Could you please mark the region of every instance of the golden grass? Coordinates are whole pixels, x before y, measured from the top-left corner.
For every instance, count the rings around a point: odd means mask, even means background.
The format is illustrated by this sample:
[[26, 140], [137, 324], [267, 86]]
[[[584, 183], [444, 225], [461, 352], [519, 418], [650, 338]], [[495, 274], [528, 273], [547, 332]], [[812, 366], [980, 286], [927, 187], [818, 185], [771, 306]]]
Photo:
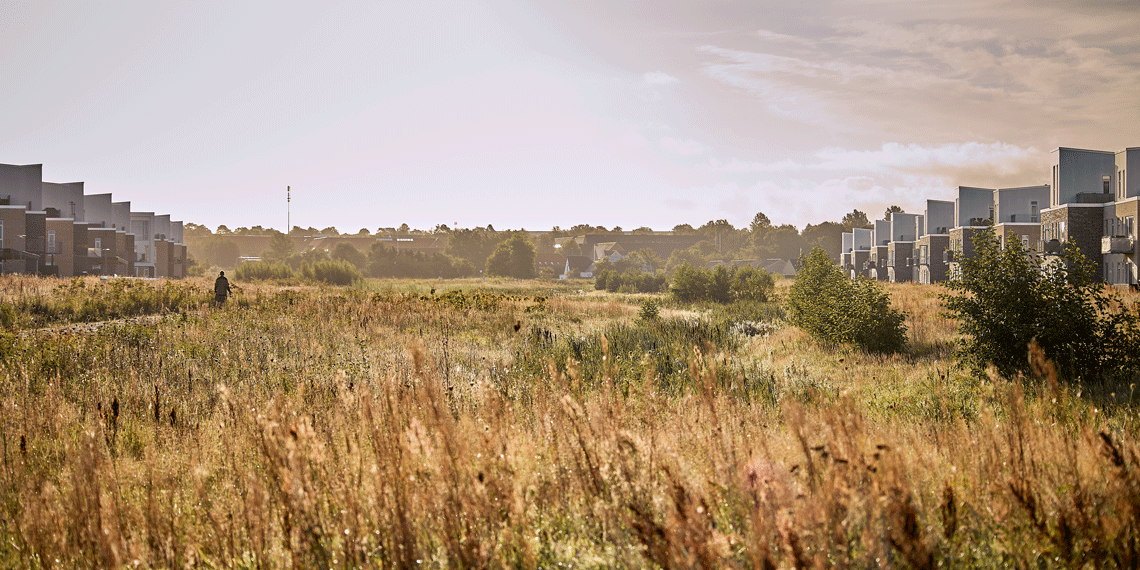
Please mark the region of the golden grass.
[[[494, 310], [462, 309], [432, 300], [431, 284], [373, 282], [363, 289], [246, 287], [229, 306], [170, 313], [147, 322], [110, 324], [91, 332], [41, 330], [18, 337], [0, 369], [0, 432], [2, 438], [0, 566], [11, 567], [563, 567], [767, 568], [844, 566], [933, 567], [1134, 567], [1139, 562], [1140, 464], [1131, 394], [1110, 405], [1088, 400], [1041, 369], [1042, 380], [973, 379], [955, 368], [942, 347], [954, 341], [953, 324], [939, 316], [934, 289], [902, 285], [889, 288], [896, 303], [909, 312], [913, 343], [935, 347], [889, 358], [819, 346], [791, 327], [751, 338], [737, 352], [702, 346], [690, 351], [691, 386], [668, 393], [652, 378], [612, 378], [586, 386], [573, 367], [530, 382], [512, 376], [514, 353], [535, 348], [525, 333], [533, 327], [588, 332], [637, 317], [636, 299], [518, 282], [491, 283], [503, 295]], [[777, 396], [775, 403], [737, 398], [720, 380], [726, 372], [741, 379], [769, 379]], [[53, 292], [40, 281], [9, 280], [4, 285]]]

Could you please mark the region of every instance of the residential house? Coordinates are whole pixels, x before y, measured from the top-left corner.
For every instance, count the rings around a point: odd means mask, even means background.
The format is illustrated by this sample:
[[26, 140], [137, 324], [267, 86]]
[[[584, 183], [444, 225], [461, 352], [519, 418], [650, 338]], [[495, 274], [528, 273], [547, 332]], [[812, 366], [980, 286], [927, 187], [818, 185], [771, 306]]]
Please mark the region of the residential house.
[[[1137, 286], [1140, 282], [1140, 276], [1137, 269], [1140, 264], [1140, 250], [1137, 246], [1137, 221], [1140, 217], [1140, 148], [1134, 146], [1115, 153], [1114, 160], [1116, 172], [1115, 202], [1105, 205], [1101, 249], [1103, 257], [1103, 276], [1106, 283], [1117, 286]], [[1131, 170], [1134, 176], [1127, 176]]]
[[1052, 197], [1050, 207], [1041, 212], [1042, 237], [1039, 243], [1038, 251], [1047, 255], [1054, 255], [1060, 252], [1065, 242], [1073, 242], [1086, 258], [1095, 265], [1097, 279], [1104, 276], [1102, 241], [1106, 211], [1105, 204], [1115, 202], [1116, 157], [1114, 152], [1060, 147], [1053, 151], [1052, 180]]
[[924, 227], [918, 239], [915, 252], [917, 272], [915, 280], [923, 284], [939, 283], [946, 280], [948, 275], [948, 266], [944, 253], [949, 247], [950, 240], [949, 231], [954, 225], [954, 201], [927, 200], [923, 218]]
[[887, 278], [890, 282], [906, 282], [912, 280], [912, 276], [914, 245], [918, 238], [918, 234], [922, 216], [918, 214], [898, 212], [893, 212], [891, 216], [890, 225], [890, 239], [887, 245], [887, 262], [886, 266]]
[[1012, 238], [1021, 241], [1027, 251], [1034, 251], [1041, 235], [1040, 213], [1042, 205], [1047, 204], [1052, 190], [1046, 185], [999, 189], [994, 192], [994, 231], [1003, 249]]
[[956, 190], [958, 195], [955, 201], [954, 227], [949, 230], [949, 247], [945, 252], [945, 260], [948, 266], [948, 276], [951, 278], [958, 273], [958, 265], [961, 259], [972, 257], [974, 253], [973, 239], [975, 234], [988, 228], [994, 217], [994, 193], [996, 189], [961, 186]]
[[866, 268], [868, 277], [881, 281], [887, 281], [888, 277], [887, 265], [888, 255], [888, 247], [891, 240], [892, 231], [890, 220], [874, 220], [873, 243], [870, 249], [870, 253]]

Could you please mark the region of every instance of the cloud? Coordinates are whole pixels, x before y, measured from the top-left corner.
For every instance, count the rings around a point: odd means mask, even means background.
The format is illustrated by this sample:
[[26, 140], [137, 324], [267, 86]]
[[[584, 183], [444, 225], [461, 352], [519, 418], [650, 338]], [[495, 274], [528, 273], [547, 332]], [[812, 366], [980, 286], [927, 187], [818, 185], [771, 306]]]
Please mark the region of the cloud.
[[679, 79], [661, 71], [655, 71], [651, 72], [648, 72], [643, 75], [643, 81], [648, 85], [659, 86], [673, 84], [679, 82]]
[[1022, 147], [1002, 142], [986, 143], [977, 142], [953, 143], [926, 146], [913, 143], [888, 142], [873, 150], [854, 150], [837, 147], [825, 147], [812, 153], [814, 161], [804, 162], [788, 159], [772, 162], [752, 162], [735, 159], [726, 160], [710, 159], [710, 165], [716, 170], [731, 172], [775, 172], [796, 173], [842, 171], [869, 172], [897, 172], [949, 174], [971, 172], [988, 172], [1003, 176], [1021, 173], [1045, 163], [1046, 154], [1033, 147]]
[[709, 58], [701, 65], [705, 75], [725, 85], [751, 94], [769, 113], [839, 134], [878, 134], [883, 139], [953, 140], [965, 132], [982, 139], [1027, 141], [1049, 139], [1044, 144], [1076, 144], [1072, 138], [1090, 133], [1089, 124], [1103, 124], [1113, 138], [1105, 143], [1083, 140], [1079, 144], [1113, 148], [1135, 143], [1116, 125], [1140, 122], [1140, 106], [1126, 94], [1140, 93], [1140, 36], [1123, 31], [1140, 23], [1134, 12], [1122, 11], [1113, 17], [1047, 8], [1037, 11], [1015, 6], [995, 8], [984, 14], [964, 9], [962, 14], [913, 16], [880, 14], [876, 19], [841, 17], [826, 19], [809, 34], [763, 29], [744, 40], [718, 39], [724, 44], [696, 48]]
[[709, 149], [709, 147], [697, 141], [686, 139], [681, 139], [667, 136], [660, 139], [659, 144], [662, 149], [672, 153], [689, 156], [705, 154]]

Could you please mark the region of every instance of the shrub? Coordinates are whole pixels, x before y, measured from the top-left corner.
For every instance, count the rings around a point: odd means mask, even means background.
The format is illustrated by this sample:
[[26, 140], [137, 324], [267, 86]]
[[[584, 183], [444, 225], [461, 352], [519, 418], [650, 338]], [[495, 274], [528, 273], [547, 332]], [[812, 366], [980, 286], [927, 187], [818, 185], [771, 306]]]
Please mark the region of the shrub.
[[1114, 372], [1135, 369], [1140, 362], [1140, 318], [1134, 310], [1123, 309], [1117, 295], [1107, 292], [1103, 284], [1093, 282], [1094, 267], [1070, 241], [1057, 259], [1043, 264], [1038, 257], [1026, 251], [1020, 240], [1010, 240], [1004, 249], [991, 228], [974, 235], [974, 257], [961, 259], [959, 277], [947, 284], [952, 293], [941, 296], [947, 313], [959, 321], [960, 339], [958, 353], [965, 363], [979, 371], [991, 363], [1006, 377], [1029, 372], [1028, 345], [1035, 340], [1047, 358], [1053, 360], [1062, 376], [1072, 379], [1098, 379]]
[[891, 307], [889, 297], [875, 281], [862, 276], [853, 281], [847, 278], [822, 249], [817, 247], [801, 258], [801, 268], [788, 294], [788, 314], [790, 321], [820, 341], [843, 344], [854, 344], [869, 352], [896, 352], [904, 346], [906, 329], [904, 323], [905, 313]]
[[769, 300], [774, 290], [774, 282], [770, 274], [762, 270], [757, 270], [749, 266], [729, 269], [722, 264], [714, 269], [696, 268], [687, 263], [682, 263], [674, 273], [670, 291], [676, 300], [684, 302], [711, 301], [719, 303], [727, 303], [738, 300], [745, 300], [765, 302]]
[[234, 273], [235, 279], [242, 281], [291, 279], [294, 275], [293, 269], [283, 263], [273, 263], [266, 261], [245, 262], [238, 266]]
[[633, 271], [623, 272], [613, 269], [604, 268], [599, 270], [595, 277], [595, 289], [612, 292], [633, 293], [655, 293], [664, 292], [666, 285], [665, 277]]
[[500, 242], [486, 262], [486, 271], [488, 275], [510, 277], [521, 279], [535, 278], [535, 249], [532, 243], [522, 233], [516, 233], [509, 238]]
[[316, 262], [310, 266], [305, 266], [304, 275], [313, 280], [332, 285], [348, 286], [363, 280], [363, 276], [357, 268], [349, 262], [341, 260], [325, 260]]

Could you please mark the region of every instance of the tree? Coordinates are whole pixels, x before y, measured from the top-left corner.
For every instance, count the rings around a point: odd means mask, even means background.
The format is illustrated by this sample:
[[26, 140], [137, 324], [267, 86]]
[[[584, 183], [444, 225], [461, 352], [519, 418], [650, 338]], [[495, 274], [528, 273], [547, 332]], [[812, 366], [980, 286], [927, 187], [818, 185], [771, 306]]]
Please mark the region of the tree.
[[232, 233], [226, 225], [219, 225], [215, 231], [215, 234], [224, 235]]
[[272, 231], [267, 250], [262, 253], [261, 257], [268, 261], [283, 261], [289, 257], [294, 251], [294, 244], [291, 238], [280, 232], [276, 231]]
[[819, 247], [825, 250], [832, 257], [833, 261], [838, 262], [844, 230], [843, 226], [834, 222], [825, 222], [815, 225], [808, 224], [801, 233], [801, 236], [809, 248]]
[[579, 256], [583, 254], [581, 247], [575, 239], [568, 239], [562, 242], [558, 250], [561, 255], [568, 256], [575, 255]]
[[675, 235], [694, 235], [698, 233], [690, 224], [684, 223], [686, 224], [678, 224], [672, 228], [672, 233]]
[[891, 221], [891, 213], [902, 213], [904, 212], [903, 208], [897, 205], [890, 205], [886, 210], [884, 214], [884, 220]]
[[488, 258], [502, 237], [489, 226], [487, 229], [480, 228], [468, 229], [453, 229], [449, 234], [445, 253], [453, 257], [465, 260], [475, 267], [484, 267]]
[[665, 262], [656, 251], [650, 248], [642, 248], [632, 253], [629, 257], [634, 264], [638, 266], [641, 271], [646, 271], [650, 273], [655, 273], [660, 269], [664, 267]]
[[692, 248], [686, 249], [674, 249], [666, 263], [666, 273], [672, 274], [680, 267], [686, 263], [694, 267], [704, 267], [707, 261], [701, 256], [699, 252]]
[[532, 243], [521, 233], [516, 233], [499, 243], [486, 262], [486, 270], [488, 275], [493, 275], [527, 279], [535, 277], [535, 249]]
[[1140, 314], [1122, 307], [1118, 296], [1107, 291], [1103, 284], [1092, 281], [1095, 269], [1070, 240], [1057, 259], [1042, 263], [1037, 256], [1027, 252], [1019, 239], [1008, 240], [1004, 249], [991, 227], [974, 235], [974, 255], [959, 259], [959, 276], [947, 284], [951, 292], [941, 296], [947, 313], [959, 321], [958, 330], [964, 336], [959, 342], [958, 353], [965, 362], [979, 372], [990, 364], [1007, 377], [1032, 371], [1027, 357], [1029, 343], [1034, 342], [1055, 365], [1062, 376], [1069, 379], [1097, 380], [1117, 372], [1135, 369], [1140, 362]]
[[766, 302], [771, 298], [775, 287], [773, 278], [767, 271], [756, 269], [749, 265], [744, 265], [733, 272], [730, 289], [734, 300], [742, 300]]
[[737, 232], [735, 227], [725, 219], [720, 219], [707, 222], [696, 230], [710, 239], [718, 252], [732, 251], [739, 248], [739, 240], [733, 239]]
[[758, 301], [764, 302], [769, 299], [774, 289], [774, 282], [767, 272], [756, 270], [750, 266], [729, 269], [726, 265], [722, 264], [712, 269], [694, 266], [684, 262], [675, 271], [670, 284], [669, 291], [676, 300], [683, 302], [710, 301], [720, 303], [728, 303], [735, 300]]
[[771, 227], [771, 223], [768, 217], [763, 212], [757, 212], [750, 224], [750, 231], [754, 233], [766, 230]]
[[642, 226], [635, 229], [631, 231], [631, 235], [652, 235], [655, 233], [653, 229], [646, 226]]
[[815, 248], [800, 258], [801, 267], [787, 297], [789, 320], [818, 340], [838, 344], [853, 344], [869, 352], [897, 352], [905, 345], [905, 313], [890, 306], [890, 298], [875, 281], [862, 276], [853, 281], [847, 278], [822, 249]]
[[872, 227], [865, 213], [857, 209], [855, 209], [843, 217], [840, 223], [843, 227], [845, 232], [849, 232], [855, 228], [868, 228]]
[[188, 222], [184, 224], [184, 238], [201, 237], [212, 235], [211, 230], [205, 226]]
[[349, 243], [345, 242], [340, 242], [333, 249], [330, 256], [332, 259], [345, 261], [351, 263], [355, 268], [362, 269], [367, 265], [367, 259], [366, 255], [358, 250]]
[[227, 238], [215, 236], [206, 239], [203, 249], [203, 255], [204, 259], [207, 264], [222, 267], [232, 267], [236, 265], [239, 255], [239, 249], [235, 242]]

